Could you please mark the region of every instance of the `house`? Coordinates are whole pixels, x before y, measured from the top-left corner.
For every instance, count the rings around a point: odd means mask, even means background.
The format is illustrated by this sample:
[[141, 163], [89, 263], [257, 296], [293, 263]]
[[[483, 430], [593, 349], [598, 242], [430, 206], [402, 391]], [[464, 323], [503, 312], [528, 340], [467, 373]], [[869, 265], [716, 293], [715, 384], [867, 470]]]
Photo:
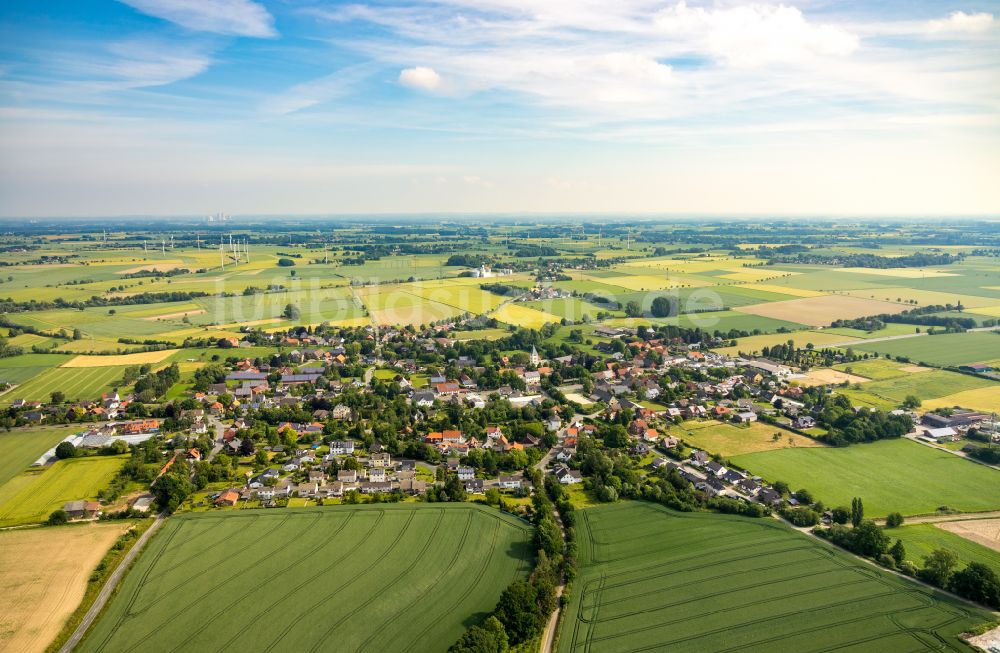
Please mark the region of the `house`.
[[745, 478], [743, 474], [735, 470], [729, 469], [722, 475], [722, 479], [728, 483], [737, 483]]
[[391, 466], [391, 455], [386, 452], [374, 453], [369, 456], [369, 466], [375, 468], [387, 468]]
[[330, 411], [330, 417], [333, 419], [342, 421], [351, 419], [352, 413], [351, 409], [343, 404], [339, 404]]
[[329, 446], [330, 448], [330, 454], [340, 455], [349, 454], [353, 454], [355, 450], [355, 443], [351, 440], [346, 440], [344, 441], [331, 441]]
[[240, 498], [240, 493], [235, 489], [230, 489], [223, 491], [214, 501], [215, 506], [229, 506], [231, 507], [237, 505]]
[[367, 470], [367, 477], [370, 482], [383, 482], [387, 480], [387, 476], [386, 469], [382, 467], [374, 467]]
[[736, 483], [737, 490], [746, 495], [752, 497], [756, 496], [760, 492], [761, 486], [751, 479], [744, 479]]
[[942, 428], [931, 428], [926, 430], [925, 434], [927, 438], [937, 441], [956, 441], [958, 434], [956, 430], [950, 427], [944, 427]]
[[404, 492], [411, 494], [420, 494], [426, 491], [426, 481], [414, 479], [401, 479], [399, 483], [399, 489]]
[[344, 483], [353, 483], [357, 482], [357, 470], [339, 470], [337, 473], [337, 481]]
[[560, 467], [555, 470], [554, 474], [560, 484], [569, 485], [581, 483], [583, 479], [579, 470], [572, 470], [565, 467]]
[[475, 478], [475, 469], [471, 467], [461, 466], [456, 470], [458, 478], [463, 481], [470, 480]]
[[393, 488], [393, 484], [389, 482], [368, 482], [364, 483], [361, 483], [359, 488], [362, 494], [390, 493]]
[[79, 501], [71, 501], [64, 504], [63, 509], [71, 519], [80, 519], [96, 517], [100, 512], [100, 505], [98, 502], [78, 500]]
[[259, 474], [251, 478], [248, 482], [248, 487], [255, 489], [265, 486], [267, 479], [277, 479], [279, 475], [278, 471], [272, 468], [268, 468]]
[[710, 460], [704, 464], [704, 467], [708, 472], [716, 477], [721, 477], [725, 474], [727, 470], [724, 466], [713, 460]]
[[755, 412], [749, 411], [734, 413], [732, 420], [737, 423], [748, 423], [757, 421], [757, 416]]
[[807, 429], [815, 427], [815, 420], [813, 417], [806, 415], [796, 417], [794, 424], [796, 428], [801, 429]]
[[707, 453], [703, 451], [698, 450], [693, 452], [689, 455], [693, 465], [699, 466], [703, 465], [709, 461], [709, 457]]
[[758, 493], [757, 497], [760, 502], [764, 504], [774, 506], [780, 504], [782, 500], [781, 494], [770, 488], [765, 488]]
[[695, 484], [696, 488], [703, 491], [712, 496], [716, 496], [725, 490], [725, 485], [717, 478], [713, 476], [709, 476]]
[[464, 481], [464, 487], [466, 492], [472, 494], [483, 494], [485, 485], [483, 479], [470, 478]]
[[503, 489], [512, 490], [520, 489], [522, 486], [522, 478], [517, 476], [509, 475], [501, 475], [498, 480], [497, 484], [499, 488]]

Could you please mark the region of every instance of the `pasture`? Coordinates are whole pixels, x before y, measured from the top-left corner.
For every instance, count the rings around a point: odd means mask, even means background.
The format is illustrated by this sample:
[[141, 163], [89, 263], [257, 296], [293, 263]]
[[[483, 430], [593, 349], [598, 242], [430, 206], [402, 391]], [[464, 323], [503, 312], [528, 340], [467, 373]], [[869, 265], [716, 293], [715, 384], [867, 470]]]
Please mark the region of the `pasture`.
[[988, 412], [1000, 412], [1000, 384], [993, 383], [987, 386], [958, 392], [942, 396], [923, 402], [923, 409], [932, 410], [939, 408], [952, 408], [959, 407]]
[[788, 333], [776, 333], [738, 338], [736, 346], [730, 346], [717, 349], [719, 353], [735, 356], [741, 352], [748, 354], [759, 354], [763, 348], [786, 343], [791, 340], [798, 347], [805, 347], [810, 343], [817, 349], [832, 346], [847, 346], [859, 340], [851, 337], [820, 331], [796, 331]]
[[953, 393], [966, 391], [981, 392], [997, 387], [997, 383], [987, 379], [943, 370], [932, 369], [926, 372], [914, 373], [883, 380], [866, 382], [859, 391], [850, 390], [845, 393], [849, 396], [877, 405], [890, 405], [894, 408], [900, 406], [907, 396], [912, 395], [924, 401], [931, 400]]
[[975, 524], [977, 520], [959, 522], [925, 523], [906, 525], [885, 531], [892, 539], [901, 539], [906, 550], [906, 558], [918, 566], [923, 566], [923, 558], [937, 549], [945, 549], [954, 553], [958, 557], [960, 569], [970, 562], [979, 562], [989, 566], [1000, 576], [1000, 551], [992, 549], [948, 530], [949, 525], [954, 523]]
[[471, 622], [493, 608], [502, 590], [513, 580], [529, 572], [531, 565], [530, 527], [515, 518], [475, 504], [382, 504], [270, 511], [250, 510], [183, 514], [172, 517], [148, 545], [79, 650], [83, 652], [190, 650], [233, 651], [423, 651], [447, 649]]
[[879, 517], [895, 511], [910, 515], [934, 513], [939, 507], [945, 506], [965, 512], [973, 512], [1000, 509], [1000, 472], [903, 438], [837, 448], [794, 448], [732, 456], [734, 463], [770, 481], [784, 481], [794, 489], [807, 488], [828, 506], [850, 505], [852, 497], [862, 497], [866, 516]]
[[651, 503], [627, 502], [579, 511], [579, 572], [563, 614], [558, 653], [609, 653], [662, 650], [681, 652], [726, 651], [915, 651], [965, 650], [957, 635], [989, 619], [988, 614], [907, 580], [886, 573], [770, 519], [751, 519], [707, 513], [677, 513]]
[[901, 377], [921, 371], [931, 371], [933, 368], [915, 368], [909, 365], [882, 358], [874, 358], [876, 359], [860, 360], [834, 366], [835, 369], [851, 374], [862, 376], [868, 379], [878, 381]]
[[855, 350], [874, 352], [896, 358], [901, 356], [911, 360], [937, 366], [958, 366], [1000, 359], [1000, 333], [990, 332], [965, 332], [967, 333], [943, 334], [870, 343], [860, 343], [852, 345]]
[[61, 508], [65, 502], [82, 499], [93, 500], [101, 489], [107, 486], [127, 459], [127, 456], [93, 456], [58, 461], [49, 467], [29, 471], [13, 477], [0, 487], [0, 527], [42, 522], [55, 510]]
[[519, 303], [507, 303], [491, 314], [491, 316], [502, 322], [516, 326], [537, 329], [548, 323], [558, 324], [562, 321], [559, 316], [531, 308]]
[[671, 431], [670, 435], [676, 435], [690, 446], [727, 457], [747, 453], [795, 447], [818, 447], [824, 445], [816, 440], [770, 425], [759, 422], [753, 422], [744, 426], [739, 426], [714, 420], [700, 421], [691, 420], [680, 424], [681, 432]]
[[33, 463], [45, 452], [60, 442], [66, 437], [81, 430], [81, 426], [70, 425], [66, 426], [16, 428], [10, 431], [0, 431], [0, 487], [8, 481]]
[[114, 542], [129, 527], [125, 521], [64, 526], [55, 528], [0, 531], [0, 651], [39, 653], [45, 650], [84, 597], [90, 574]]

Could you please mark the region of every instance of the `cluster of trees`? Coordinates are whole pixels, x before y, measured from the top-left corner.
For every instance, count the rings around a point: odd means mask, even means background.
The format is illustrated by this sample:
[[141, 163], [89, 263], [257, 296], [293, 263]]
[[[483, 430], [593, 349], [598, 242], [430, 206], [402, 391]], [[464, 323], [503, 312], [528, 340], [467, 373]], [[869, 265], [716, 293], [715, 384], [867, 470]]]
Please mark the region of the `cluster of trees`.
[[30, 300], [18, 302], [8, 298], [0, 303], [0, 312], [14, 313], [19, 312], [70, 308], [81, 310], [88, 307], [102, 307], [188, 301], [192, 299], [209, 296], [209, 293], [201, 291], [175, 291], [171, 292], [147, 292], [124, 296], [120, 295], [112, 296], [94, 296], [86, 300], [67, 300], [61, 297], [51, 301]]
[[875, 330], [883, 328], [888, 323], [909, 324], [932, 327], [941, 327], [948, 331], [961, 331], [977, 327], [976, 319], [936, 314], [939, 313], [964, 310], [964, 306], [958, 300], [956, 304], [933, 305], [915, 308], [896, 314], [884, 314], [847, 320], [836, 320], [832, 323], [832, 327], [839, 327], [869, 330]]
[[483, 254], [477, 254], [459, 253], [461, 254], [452, 254], [445, 263], [446, 266], [450, 266], [478, 268], [485, 264], [491, 264], [491, 259]]
[[811, 388], [804, 391], [803, 398], [807, 405], [811, 406], [818, 425], [827, 429], [828, 433], [820, 438], [835, 446], [846, 446], [851, 444], [888, 439], [899, 438], [913, 430], [913, 421], [908, 415], [894, 415], [885, 411], [863, 408], [857, 411], [854, 410], [848, 397], [841, 394], [832, 395], [821, 388]]
[[525, 289], [501, 283], [486, 283], [480, 285], [480, 289], [500, 295], [512, 295], [522, 291]]
[[772, 250], [766, 251], [762, 247], [758, 252], [759, 257], [768, 255], [768, 265], [789, 263], [801, 264], [840, 265], [844, 267], [861, 267], [879, 269], [937, 266], [948, 265], [964, 259], [964, 254], [953, 255], [949, 253], [936, 254], [923, 252], [917, 252], [909, 255], [897, 257], [886, 257], [868, 253], [827, 255], [800, 251], [794, 253], [782, 254]]
[[148, 373], [142, 376], [135, 381], [134, 392], [141, 402], [148, 403], [153, 401], [164, 394], [169, 388], [180, 380], [180, 374], [178, 365], [174, 363], [169, 366], [153, 373]]

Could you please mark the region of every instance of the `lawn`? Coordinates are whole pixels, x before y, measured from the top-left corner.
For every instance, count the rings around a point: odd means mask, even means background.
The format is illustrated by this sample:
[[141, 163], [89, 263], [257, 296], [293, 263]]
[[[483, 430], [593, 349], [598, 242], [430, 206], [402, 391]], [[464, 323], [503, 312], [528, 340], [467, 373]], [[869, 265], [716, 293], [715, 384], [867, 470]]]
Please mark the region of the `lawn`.
[[558, 646], [559, 653], [593, 652], [610, 653], [669, 650], [676, 653], [714, 651], [916, 651], [965, 650], [957, 635], [990, 619], [990, 615], [902, 578], [887, 574], [808, 536], [796, 532], [771, 519], [751, 519], [707, 513], [677, 513], [653, 504], [626, 502], [578, 511], [579, 572], [564, 612]]
[[18, 428], [10, 431], [0, 431], [0, 487], [36, 461], [43, 453], [57, 444], [67, 436], [80, 431], [80, 426], [72, 426]]
[[96, 498], [98, 491], [107, 486], [127, 459], [127, 456], [93, 456], [59, 461], [41, 471], [33, 470], [14, 477], [0, 487], [0, 527], [40, 522], [45, 520], [55, 510], [61, 508], [66, 502], [80, 499], [92, 500]]
[[898, 528], [885, 530], [892, 539], [901, 539], [906, 550], [906, 558], [918, 566], [923, 566], [923, 558], [937, 549], [945, 549], [955, 553], [962, 567], [971, 562], [980, 562], [989, 566], [1000, 576], [1000, 552], [991, 549], [941, 528], [933, 523], [905, 525]]
[[214, 651], [415, 651], [446, 650], [469, 625], [493, 608], [503, 588], [531, 568], [530, 528], [522, 521], [494, 510], [474, 504], [381, 504], [371, 505], [191, 513], [172, 517], [148, 545], [79, 650], [149, 652], [169, 650]]
[[0, 650], [39, 653], [44, 651], [82, 600], [92, 571], [114, 542], [128, 527], [128, 522], [119, 521], [110, 523], [70, 525], [56, 528], [7, 530], [0, 532]]
[[770, 481], [784, 481], [795, 489], [806, 487], [828, 506], [850, 505], [853, 497], [863, 498], [867, 517], [879, 517], [895, 511], [908, 515], [933, 513], [941, 506], [968, 512], [1000, 509], [1000, 472], [966, 460], [958, 456], [904, 439], [898, 439], [838, 448], [798, 448], [748, 454], [732, 457], [733, 462]]
[[853, 344], [854, 349], [890, 355], [894, 357], [904, 356], [915, 362], [922, 362], [937, 366], [957, 366], [1000, 359], [1000, 334], [991, 332], [967, 332], [955, 334], [944, 334], [872, 343]]
[[[727, 457], [747, 453], [795, 447], [815, 447], [823, 445], [817, 441], [768, 424], [753, 422], [745, 426], [741, 426], [710, 420], [708, 421], [686, 421], [681, 426], [682, 432], [672, 431], [670, 435], [677, 435], [691, 447], [722, 455]], [[773, 439], [775, 434], [781, 435], [778, 440]]]
[[913, 367], [906, 364], [882, 358], [862, 360], [836, 365], [836, 369], [878, 381], [901, 377], [914, 373]]

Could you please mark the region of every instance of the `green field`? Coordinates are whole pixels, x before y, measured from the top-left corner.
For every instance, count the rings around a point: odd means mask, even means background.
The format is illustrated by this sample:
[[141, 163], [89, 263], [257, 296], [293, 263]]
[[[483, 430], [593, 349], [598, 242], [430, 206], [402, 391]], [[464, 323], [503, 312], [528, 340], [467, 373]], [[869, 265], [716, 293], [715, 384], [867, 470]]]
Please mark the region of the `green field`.
[[932, 523], [906, 525], [893, 529], [887, 529], [886, 533], [892, 538], [902, 540], [906, 551], [906, 558], [918, 566], [923, 566], [923, 558], [937, 549], [945, 549], [954, 552], [959, 561], [959, 566], [963, 567], [970, 562], [980, 562], [989, 566], [1000, 576], [1000, 552], [993, 550], [955, 534], [942, 529]]
[[77, 368], [50, 368], [0, 396], [0, 403], [8, 404], [17, 399], [49, 402], [51, 391], [58, 390], [63, 392], [67, 400], [94, 400], [99, 398], [102, 393], [111, 389], [112, 385], [122, 378], [124, 366], [111, 366], [107, 367]]
[[[924, 371], [907, 373], [893, 378], [861, 384], [860, 389], [836, 390], [849, 396], [855, 404], [887, 409], [894, 409], [900, 406], [906, 397], [911, 395], [925, 401], [960, 392], [976, 390], [997, 386], [996, 382], [979, 377], [943, 370], [924, 368]], [[854, 364], [847, 366], [855, 368]]]
[[834, 366], [834, 369], [865, 377], [877, 381], [906, 376], [913, 373], [905, 370], [906, 364], [900, 363], [885, 358], [874, 358], [876, 359], [860, 360]]
[[0, 527], [44, 521], [53, 511], [60, 508], [68, 501], [96, 498], [98, 492], [108, 485], [125, 461], [128, 456], [94, 456], [90, 457], [58, 461], [51, 466], [40, 470], [34, 469], [11, 478], [0, 487]]
[[966, 460], [953, 454], [941, 451], [904, 439], [883, 441], [840, 448], [800, 448], [776, 450], [731, 457], [733, 462], [770, 481], [784, 481], [795, 489], [806, 487], [828, 506], [850, 505], [852, 497], [863, 497], [866, 517], [878, 517], [896, 511], [908, 515], [934, 513], [938, 507], [945, 506], [966, 512], [1000, 509], [1000, 472]]
[[560, 653], [593, 652], [608, 653], [669, 650], [673, 652], [774, 651], [967, 651], [957, 636], [991, 616], [913, 582], [877, 570], [838, 550], [769, 519], [758, 520], [704, 513], [677, 513], [653, 504], [630, 502], [587, 509], [579, 512], [579, 569], [562, 622], [558, 649]]
[[67, 426], [32, 428], [20, 428], [9, 431], [0, 431], [0, 486], [2, 486], [34, 462], [46, 451], [60, 442], [68, 435], [79, 432], [80, 426]]
[[922, 362], [938, 366], [959, 366], [979, 362], [991, 361], [1000, 358], [1000, 333], [988, 332], [966, 332], [968, 333], [947, 334], [891, 340], [882, 342], [853, 344], [853, 349], [860, 351], [878, 352], [883, 355], [888, 354], [894, 357], [903, 356], [914, 362]]
[[318, 651], [445, 651], [471, 623], [493, 608], [503, 588], [530, 569], [530, 527], [515, 518], [475, 504], [396, 504], [260, 511], [252, 510], [177, 515], [169, 520], [138, 559], [118, 593], [81, 646], [79, 651]]

